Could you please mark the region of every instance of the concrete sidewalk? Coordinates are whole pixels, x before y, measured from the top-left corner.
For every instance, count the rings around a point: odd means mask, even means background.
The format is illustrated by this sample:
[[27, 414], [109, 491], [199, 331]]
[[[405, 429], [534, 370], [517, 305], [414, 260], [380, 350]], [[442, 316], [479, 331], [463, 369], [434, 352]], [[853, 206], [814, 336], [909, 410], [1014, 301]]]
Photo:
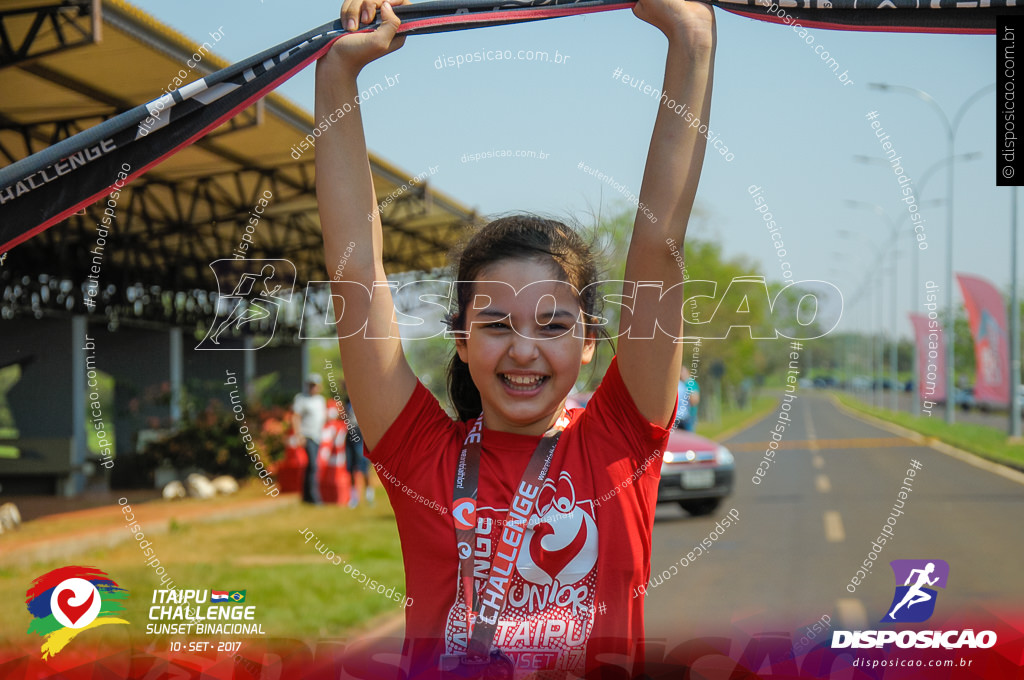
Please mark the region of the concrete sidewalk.
[[[133, 538], [121, 506], [116, 499], [104, 506], [53, 514], [23, 523], [19, 529], [0, 535], [0, 566], [28, 566], [35, 562], [54, 560], [66, 560], [90, 549], [111, 547]], [[166, 533], [173, 522], [214, 522], [258, 515], [276, 511], [299, 502], [299, 494], [281, 494], [275, 498], [267, 497], [254, 484], [236, 494], [207, 500], [187, 499], [176, 501], [152, 500], [151, 494], [137, 495], [130, 492], [123, 495], [135, 518], [147, 535]]]

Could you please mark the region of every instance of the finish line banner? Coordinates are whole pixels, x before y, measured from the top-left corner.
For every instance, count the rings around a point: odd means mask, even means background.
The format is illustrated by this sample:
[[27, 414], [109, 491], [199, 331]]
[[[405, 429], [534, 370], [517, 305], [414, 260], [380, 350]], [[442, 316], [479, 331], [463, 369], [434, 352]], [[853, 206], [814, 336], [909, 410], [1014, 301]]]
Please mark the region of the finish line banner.
[[[0, 170], [0, 254], [110, 193], [116, 182], [124, 185], [230, 119], [323, 55], [334, 41], [347, 35], [338, 19], [132, 109]], [[711, 4], [744, 17], [792, 26], [846, 30], [980, 34], [994, 34], [997, 16], [1021, 14], [1014, 0], [994, 0], [969, 7], [957, 0], [932, 0], [925, 6], [918, 0], [804, 0], [780, 4], [751, 0], [717, 0]], [[408, 35], [453, 31], [631, 8], [636, 3], [617, 0], [543, 0], [504, 2], [492, 0], [435, 0], [394, 8], [403, 23], [398, 33]], [[373, 31], [379, 23], [379, 18], [357, 32]]]

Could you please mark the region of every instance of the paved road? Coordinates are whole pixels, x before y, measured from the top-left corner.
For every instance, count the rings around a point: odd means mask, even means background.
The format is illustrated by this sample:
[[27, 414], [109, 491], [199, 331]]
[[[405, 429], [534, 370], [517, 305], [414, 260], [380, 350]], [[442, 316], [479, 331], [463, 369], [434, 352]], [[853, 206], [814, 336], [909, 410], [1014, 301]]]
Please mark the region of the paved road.
[[[692, 518], [672, 503], [659, 506], [653, 533], [652, 575], [677, 565], [677, 573], [650, 590], [645, 606], [648, 639], [663, 640], [667, 650], [694, 638], [722, 635], [738, 642], [751, 635], [776, 632], [790, 635], [799, 655], [831, 633], [823, 632], [805, 646], [797, 644], [809, 626], [827, 615], [832, 628], [855, 629], [875, 627], [892, 600], [894, 583], [889, 560], [933, 557], [950, 563], [949, 582], [938, 603], [945, 615], [985, 604], [1024, 611], [1024, 579], [1020, 578], [1024, 552], [1024, 484], [976, 467], [845, 414], [823, 392], [800, 390], [779, 450], [759, 486], [751, 482], [777, 417], [774, 413], [724, 442], [736, 453], [737, 490], [712, 517]], [[890, 514], [913, 460], [920, 463], [902, 511], [875, 565], [853, 594], [845, 590]], [[403, 627], [399, 619], [390, 627], [356, 643], [357, 648], [398, 654]], [[681, 569], [678, 564], [734, 508], [740, 521], [725, 529], [709, 551]], [[719, 675], [729, 677], [730, 662]]]
[[[778, 452], [759, 486], [750, 481], [762, 457], [777, 416], [773, 414], [726, 441], [737, 457], [737, 489], [713, 518], [691, 518], [671, 505], [659, 506], [654, 534], [653, 574], [670, 568], [715, 528], [716, 520], [735, 507], [740, 521], [726, 530], [709, 551], [652, 590], [645, 605], [648, 635], [677, 641], [719, 633], [781, 631], [792, 633], [827, 614], [840, 628], [872, 627], [884, 616], [893, 594], [892, 559], [939, 558], [950, 564], [949, 584], [938, 602], [946, 613], [986, 604], [1024, 608], [1024, 579], [1020, 578], [1024, 552], [1024, 484], [978, 468], [847, 415], [824, 394], [807, 389], [800, 392]], [[853, 595], [846, 588], [891, 512], [912, 460], [920, 463], [903, 511], [874, 566]]]
[[[957, 407], [954, 419], [955, 423], [971, 423], [987, 426], [1006, 431], [1009, 426], [1007, 411], [994, 411], [984, 412], [976, 409], [966, 411]], [[905, 413], [911, 412], [911, 405], [914, 400], [912, 393], [904, 392], [897, 392], [898, 411]], [[868, 404], [873, 404], [873, 397], [871, 392], [861, 392], [854, 395]], [[943, 420], [945, 416], [945, 405], [938, 405], [933, 408], [933, 416]], [[882, 404], [887, 409], [891, 408], [891, 394], [887, 392], [882, 392]], [[918, 405], [913, 409], [914, 415], [922, 415]], [[828, 394], [828, 391], [818, 391], [819, 394]]]

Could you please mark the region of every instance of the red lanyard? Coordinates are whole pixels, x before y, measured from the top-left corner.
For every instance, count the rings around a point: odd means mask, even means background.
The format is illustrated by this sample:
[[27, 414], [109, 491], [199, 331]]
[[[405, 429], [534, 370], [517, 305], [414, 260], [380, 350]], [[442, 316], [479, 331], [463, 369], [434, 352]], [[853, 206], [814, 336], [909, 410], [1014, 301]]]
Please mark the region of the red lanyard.
[[[510, 505], [507, 519], [482, 591], [479, 595], [475, 589], [473, 547], [475, 542], [476, 508], [479, 477], [483, 415], [477, 418], [470, 429], [459, 457], [453, 493], [452, 515], [455, 525], [460, 565], [460, 574], [467, 613], [467, 657], [484, 658], [489, 655], [499, 615], [503, 608], [509, 583], [522, 543], [527, 521], [532, 513], [551, 464], [561, 432], [570, 420], [564, 411], [554, 425], [545, 433], [532, 455]], [[474, 613], [477, 620], [473, 626]]]

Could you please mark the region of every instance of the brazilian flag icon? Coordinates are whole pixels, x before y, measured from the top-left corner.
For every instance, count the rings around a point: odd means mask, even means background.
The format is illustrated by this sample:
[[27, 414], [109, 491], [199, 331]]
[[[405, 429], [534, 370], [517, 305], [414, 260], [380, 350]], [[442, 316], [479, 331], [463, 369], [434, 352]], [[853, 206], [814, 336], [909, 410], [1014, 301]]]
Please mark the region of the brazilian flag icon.
[[237, 603], [244, 602], [246, 597], [246, 590], [239, 591], [230, 591], [228, 596], [230, 601]]

